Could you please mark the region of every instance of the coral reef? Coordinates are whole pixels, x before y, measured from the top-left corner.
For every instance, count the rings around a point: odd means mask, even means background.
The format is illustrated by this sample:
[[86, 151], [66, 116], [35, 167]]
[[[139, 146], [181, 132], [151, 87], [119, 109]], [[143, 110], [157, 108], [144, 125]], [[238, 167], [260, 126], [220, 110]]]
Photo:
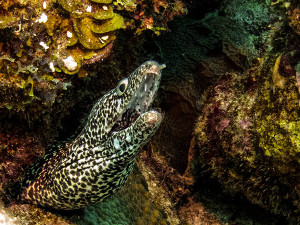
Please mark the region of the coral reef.
[[[282, 53], [274, 51], [268, 52], [251, 68], [245, 74], [229, 73], [221, 77], [216, 86], [207, 91], [202, 114], [198, 119], [195, 133], [198, 145], [195, 159], [192, 164], [197, 168], [210, 173], [212, 177], [217, 178], [227, 191], [233, 194], [241, 193], [247, 197], [251, 202], [259, 205], [274, 213], [289, 217], [293, 223], [299, 223], [300, 202], [299, 176], [300, 166], [299, 153], [300, 149], [299, 142], [299, 94], [297, 83], [296, 71], [299, 60], [299, 41], [288, 46], [293, 50]], [[194, 176], [201, 171], [195, 169]], [[293, 34], [288, 40], [294, 40]]]
[[134, 12], [134, 19], [139, 21], [140, 25], [136, 25], [136, 33], [140, 35], [143, 30], [149, 29], [153, 31], [158, 35], [164, 30], [168, 28], [166, 24], [176, 16], [183, 15], [187, 13], [187, 11], [183, 3], [179, 0], [172, 1], [168, 0], [157, 0], [147, 1], [137, 0], [137, 4], [140, 8]]
[[[85, 76], [86, 72], [82, 65], [93, 63], [106, 57], [110, 51], [112, 47], [110, 43], [116, 38], [115, 32], [123, 26], [123, 17], [113, 12], [111, 1], [81, 2], [58, 1], [59, 5], [50, 0], [48, 1], [7, 1], [1, 2], [0, 20], [1, 22], [0, 30], [1, 34], [0, 45], [0, 75], [1, 95], [6, 97], [0, 101], [0, 107], [16, 111], [24, 111], [27, 104], [33, 103], [32, 108], [36, 107], [39, 112], [46, 105], [51, 105], [55, 100], [60, 91], [66, 90], [71, 84], [69, 75], [75, 74], [79, 72], [79, 76]], [[34, 102], [39, 101], [37, 108]]]
[[[130, 188], [126, 187], [114, 196], [101, 204], [67, 214], [51, 212], [31, 206], [13, 203], [3, 210], [7, 220], [26, 220], [35, 221], [39, 218], [46, 223], [51, 221], [69, 224], [111, 224], [120, 220], [125, 224], [163, 224], [167, 221], [173, 224], [205, 223], [210, 224], [287, 224], [286, 218], [277, 215], [288, 216], [294, 224], [299, 224], [299, 149], [298, 120], [300, 84], [299, 33], [299, 4], [297, 0], [253, 0], [245, 1], [233, 0], [215, 1], [201, 0], [197, 1], [187, 0], [178, 1], [168, 0], [108, 0], [103, 3], [96, 1], [46, 1], [46, 10], [41, 2], [34, 1], [7, 0], [0, 2], [0, 85], [0, 116], [5, 125], [12, 129], [14, 114], [17, 110], [22, 116], [22, 130], [28, 120], [28, 131], [34, 129], [46, 133], [45, 143], [49, 144], [61, 129], [60, 140], [65, 140], [83, 123], [88, 106], [125, 74], [146, 59], [153, 58], [167, 65], [162, 78], [162, 85], [155, 105], [161, 107], [164, 114], [164, 121], [159, 131], [140, 158], [139, 165], [148, 184], [149, 193], [143, 179], [136, 183], [136, 175], [129, 179]], [[94, 33], [92, 29], [102, 29], [107, 20], [112, 22], [111, 29], [120, 27], [122, 17], [124, 29], [118, 37], [103, 47], [99, 41], [90, 43], [86, 36], [107, 38], [100, 33]], [[11, 131], [2, 133], [1, 140], [20, 139], [27, 155], [31, 146], [28, 138]], [[40, 148], [36, 148], [33, 154], [19, 161], [14, 156], [11, 161], [14, 165], [27, 167], [33, 158], [39, 156]], [[22, 178], [23, 172], [12, 167], [13, 174], [4, 174], [5, 184]], [[99, 7], [116, 15], [106, 20], [98, 19], [92, 16]], [[182, 2], [189, 8], [189, 15], [167, 24], [174, 16], [187, 13]], [[39, 135], [28, 133], [35, 144], [40, 145]], [[113, 39], [118, 29], [107, 31]], [[193, 139], [194, 121], [198, 117], [196, 132]], [[10, 149], [2, 152], [8, 161]], [[232, 195], [219, 194], [225, 190]], [[42, 120], [46, 121], [38, 130]], [[41, 120], [33, 122], [33, 117]], [[48, 135], [51, 129], [55, 134]], [[32, 38], [28, 33], [37, 35]], [[163, 34], [158, 37], [152, 34]], [[8, 9], [16, 9], [13, 13]], [[68, 113], [73, 117], [67, 118]], [[160, 206], [153, 202], [153, 198]]]
[[[169, 25], [170, 30], [176, 32], [169, 32], [159, 37], [156, 43], [158, 46], [159, 56], [167, 65], [162, 78], [162, 87], [159, 94], [160, 98], [157, 100], [157, 104], [165, 114], [161, 127], [154, 139], [153, 144], [157, 150], [169, 160], [171, 166], [181, 174], [185, 173], [188, 163], [188, 148], [189, 148], [195, 121], [199, 113], [203, 100], [202, 95], [205, 89], [212, 84], [226, 71], [234, 70], [241, 71], [246, 70], [256, 58], [259, 52], [258, 48], [264, 46], [270, 31], [268, 27], [276, 17], [274, 9], [270, 8], [268, 4], [262, 1], [225, 1], [219, 4], [217, 10], [208, 12], [205, 16], [199, 16], [200, 19], [194, 18], [195, 16], [172, 21]], [[211, 3], [204, 1], [203, 7], [210, 7]], [[168, 145], [164, 144], [168, 140]]]
[[300, 22], [299, 24], [300, 16], [300, 7], [297, 1], [287, 1], [285, 4], [286, 8], [288, 8], [287, 14], [289, 18], [290, 22], [289, 23], [290, 25], [297, 34], [300, 35]]

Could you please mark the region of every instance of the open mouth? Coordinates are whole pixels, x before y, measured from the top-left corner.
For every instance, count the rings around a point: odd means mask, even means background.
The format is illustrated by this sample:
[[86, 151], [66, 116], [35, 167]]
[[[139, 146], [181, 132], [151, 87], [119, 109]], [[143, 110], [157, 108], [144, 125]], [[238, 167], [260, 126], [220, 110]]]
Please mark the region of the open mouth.
[[125, 129], [132, 125], [141, 114], [147, 112], [153, 100], [153, 98], [158, 88], [160, 77], [160, 68], [155, 65], [155, 69], [153, 65], [153, 70], [148, 70], [146, 75], [144, 75], [142, 79], [130, 102], [127, 106], [123, 112], [119, 117], [112, 128], [111, 132], [117, 132], [121, 130]]

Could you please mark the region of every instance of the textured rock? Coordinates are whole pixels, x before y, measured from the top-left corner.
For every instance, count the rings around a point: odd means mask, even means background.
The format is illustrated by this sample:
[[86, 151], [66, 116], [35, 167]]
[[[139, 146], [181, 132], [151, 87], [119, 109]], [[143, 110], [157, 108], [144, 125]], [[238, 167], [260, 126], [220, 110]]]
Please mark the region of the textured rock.
[[[276, 68], [285, 63], [281, 57], [268, 56], [273, 68], [273, 73], [268, 72], [269, 68], [267, 62], [263, 71], [258, 70], [250, 71], [243, 76], [233, 73], [224, 75], [213, 89], [207, 94], [202, 114], [198, 119], [195, 133], [198, 145], [197, 152], [198, 158], [193, 162], [206, 171], [210, 171], [212, 177], [217, 178], [228, 192], [233, 194], [241, 193], [247, 197], [250, 201], [263, 207], [274, 213], [288, 216], [292, 219], [299, 218], [300, 201], [299, 174], [300, 169], [299, 158], [299, 133], [298, 128], [299, 96], [295, 80], [295, 72], [286, 74], [280, 73], [285, 82], [279, 84], [273, 77], [279, 72]], [[295, 54], [292, 61], [300, 59]], [[296, 64], [292, 63], [290, 68], [295, 68]], [[195, 177], [199, 171], [195, 170]]]

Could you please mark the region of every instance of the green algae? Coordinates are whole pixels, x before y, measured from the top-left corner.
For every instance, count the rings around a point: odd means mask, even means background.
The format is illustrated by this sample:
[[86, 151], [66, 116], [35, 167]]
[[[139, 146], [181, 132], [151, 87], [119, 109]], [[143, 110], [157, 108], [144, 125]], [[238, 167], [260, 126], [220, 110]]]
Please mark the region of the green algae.
[[[94, 8], [95, 13], [92, 14], [93, 18], [97, 19], [98, 20], [103, 20], [112, 18], [116, 15], [115, 14], [113, 11], [113, 7], [110, 5], [106, 5], [108, 6], [97, 6], [97, 9]], [[117, 29], [119, 29], [118, 27]]]
[[63, 8], [69, 12], [75, 12], [77, 9], [82, 7], [83, 6], [83, 2], [80, 0], [58, 0], [58, 2]]

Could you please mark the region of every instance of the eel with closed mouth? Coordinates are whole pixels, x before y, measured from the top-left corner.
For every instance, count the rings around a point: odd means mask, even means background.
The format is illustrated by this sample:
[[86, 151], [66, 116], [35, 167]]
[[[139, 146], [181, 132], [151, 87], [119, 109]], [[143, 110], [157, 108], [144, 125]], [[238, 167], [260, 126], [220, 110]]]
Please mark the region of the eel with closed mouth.
[[153, 110], [149, 110], [149, 107], [159, 86], [161, 71], [166, 65], [160, 65], [154, 61], [147, 61], [139, 67], [127, 78], [122, 79], [115, 88], [110, 91], [100, 98], [93, 107], [90, 113], [85, 126], [81, 132], [73, 142], [64, 146], [57, 151], [42, 164], [38, 170], [30, 171], [35, 176], [30, 180], [26, 180], [20, 196], [21, 201], [28, 203], [61, 210], [69, 210], [78, 209], [101, 201], [114, 193], [122, 187], [133, 169], [136, 157], [140, 147], [147, 143], [156, 131], [161, 123], [162, 117], [160, 113]]

